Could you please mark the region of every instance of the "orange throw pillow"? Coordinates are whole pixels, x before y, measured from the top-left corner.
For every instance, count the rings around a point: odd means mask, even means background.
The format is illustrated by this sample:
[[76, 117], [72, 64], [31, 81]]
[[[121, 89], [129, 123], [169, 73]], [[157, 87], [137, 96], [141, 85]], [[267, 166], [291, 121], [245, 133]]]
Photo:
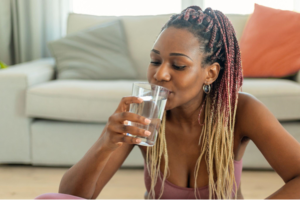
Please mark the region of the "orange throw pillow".
[[287, 76], [295, 73], [300, 70], [300, 13], [290, 11], [275, 9], [255, 4], [254, 12], [248, 21], [244, 29], [240, 42], [240, 46], [243, 70], [244, 77], [278, 77], [276, 78]]

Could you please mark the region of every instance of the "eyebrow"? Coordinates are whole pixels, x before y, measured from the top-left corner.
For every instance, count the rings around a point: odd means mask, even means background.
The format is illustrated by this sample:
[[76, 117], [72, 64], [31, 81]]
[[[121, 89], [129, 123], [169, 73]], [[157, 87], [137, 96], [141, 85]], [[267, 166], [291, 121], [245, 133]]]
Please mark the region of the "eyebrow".
[[[193, 61], [190, 57], [184, 54], [180, 53], [171, 53], [168, 55], [173, 56], [183, 56], [188, 58], [192, 60]], [[151, 50], [151, 51], [157, 54], [161, 54], [160, 53], [158, 50], [154, 49]]]

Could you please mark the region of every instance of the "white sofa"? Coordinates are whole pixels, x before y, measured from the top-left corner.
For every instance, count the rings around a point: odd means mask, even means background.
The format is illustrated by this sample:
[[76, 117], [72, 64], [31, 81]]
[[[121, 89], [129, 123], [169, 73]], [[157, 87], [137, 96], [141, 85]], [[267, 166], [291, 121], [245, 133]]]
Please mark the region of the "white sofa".
[[[55, 80], [54, 58], [42, 59], [16, 65], [4, 70], [0, 70], [0, 138], [0, 163], [13, 163], [52, 166], [70, 166], [77, 162], [86, 152], [100, 135], [110, 115], [114, 112], [122, 97], [131, 95], [132, 83], [136, 81], [147, 81], [146, 75], [150, 60], [150, 50], [164, 23], [170, 18], [171, 14], [154, 16], [127, 16], [121, 17], [125, 30], [129, 50], [139, 76], [138, 80], [89, 80]], [[299, 73], [290, 79], [244, 79], [243, 92], [251, 93], [264, 103], [293, 137], [300, 141], [300, 77]], [[94, 25], [111, 20], [116, 17], [95, 16], [75, 14], [70, 14], [67, 27], [67, 35]], [[243, 161], [244, 168], [259, 168], [271, 169], [271, 167], [251, 140], [246, 150]], [[135, 147], [122, 166], [143, 167], [143, 158], [138, 147]], [[235, 27], [238, 39], [241, 37], [248, 15], [227, 15]]]

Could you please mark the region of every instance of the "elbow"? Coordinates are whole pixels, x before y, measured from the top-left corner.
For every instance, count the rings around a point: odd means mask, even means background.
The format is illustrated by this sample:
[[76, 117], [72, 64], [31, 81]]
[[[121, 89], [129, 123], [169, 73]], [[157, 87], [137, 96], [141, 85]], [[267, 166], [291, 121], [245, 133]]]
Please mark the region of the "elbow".
[[62, 178], [59, 185], [59, 191], [58, 191], [59, 193], [70, 194], [69, 189], [70, 191], [70, 186], [69, 188], [67, 187], [71, 185], [69, 184], [67, 184], [66, 181], [66, 177], [67, 173], [69, 170], [66, 172], [65, 173]]
[[71, 184], [67, 182], [62, 179], [59, 186], [59, 190], [58, 193], [72, 195], [72, 196], [87, 199], [92, 199], [92, 195], [89, 192], [83, 191], [81, 187], [75, 187]]
[[75, 196], [79, 196], [76, 193], [76, 189], [74, 187], [71, 183], [73, 182], [71, 181], [66, 179], [66, 174], [68, 173], [65, 173], [61, 180], [59, 185], [59, 189], [58, 192], [64, 194], [72, 195]]

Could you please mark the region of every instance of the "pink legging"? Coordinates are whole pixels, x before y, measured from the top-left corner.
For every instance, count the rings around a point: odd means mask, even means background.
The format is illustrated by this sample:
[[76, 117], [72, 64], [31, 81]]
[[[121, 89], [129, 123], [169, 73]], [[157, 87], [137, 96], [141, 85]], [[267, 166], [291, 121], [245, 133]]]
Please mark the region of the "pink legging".
[[59, 193], [44, 193], [46, 194], [42, 194], [34, 198], [37, 199], [85, 199], [77, 196], [67, 194]]

